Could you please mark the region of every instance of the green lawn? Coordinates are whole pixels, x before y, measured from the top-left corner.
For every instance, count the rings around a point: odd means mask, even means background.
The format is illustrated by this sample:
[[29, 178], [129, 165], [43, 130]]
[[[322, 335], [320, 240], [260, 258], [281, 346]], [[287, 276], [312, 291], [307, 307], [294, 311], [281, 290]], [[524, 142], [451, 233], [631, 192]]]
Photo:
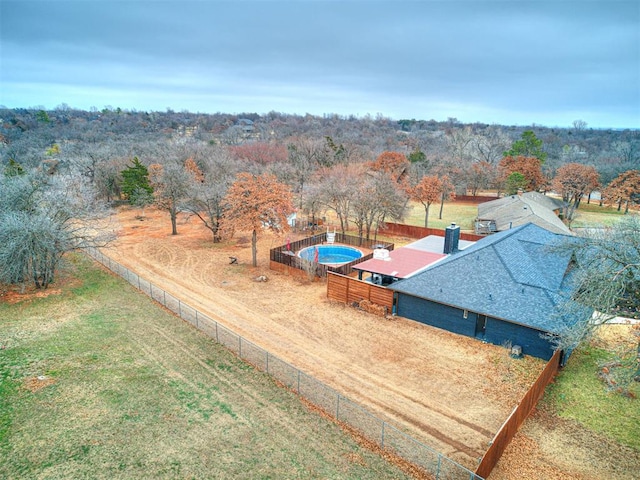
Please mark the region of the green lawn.
[[[455, 223], [460, 226], [462, 230], [474, 230], [474, 221], [477, 216], [477, 206], [466, 203], [458, 203], [454, 202], [445, 202], [442, 215], [442, 219], [439, 218], [440, 208], [440, 204], [430, 205], [428, 227], [431, 228], [444, 229], [452, 223]], [[424, 226], [425, 210], [422, 204], [411, 202], [408, 207], [407, 213], [404, 220], [399, 223], [404, 223], [409, 225]]]
[[593, 227], [610, 226], [624, 217], [624, 209], [618, 212], [616, 207], [599, 206], [598, 202], [587, 204], [586, 202], [582, 202], [571, 225], [572, 228], [584, 228]]
[[[428, 227], [433, 228], [444, 229], [452, 223], [460, 225], [462, 230], [473, 230], [475, 220], [477, 216], [477, 205], [452, 201], [454, 202], [445, 202], [443, 210], [442, 219], [439, 220], [440, 204], [430, 206]], [[624, 217], [624, 211], [618, 212], [615, 207], [599, 206], [597, 202], [589, 204], [582, 202], [570, 227], [574, 229], [589, 227], [610, 226]], [[405, 218], [402, 222], [409, 225], [424, 226], [425, 209], [420, 203], [410, 202]]]
[[[542, 403], [543, 407], [552, 409], [558, 416], [575, 421], [592, 431], [602, 434], [619, 443], [634, 448], [640, 456], [640, 399], [627, 397], [610, 390], [598, 377], [599, 365], [613, 358], [613, 354], [593, 345], [585, 345], [573, 353], [564, 369], [562, 369], [555, 382], [548, 387]], [[640, 397], [640, 384], [632, 381], [630, 390], [636, 397]]]
[[186, 478], [283, 479], [312, 478], [355, 479], [406, 478], [402, 472], [372, 452], [361, 447], [334, 424], [309, 411], [293, 394], [279, 387], [266, 375], [251, 368], [201, 333], [165, 311], [120, 279], [103, 272], [81, 256], [76, 256], [69, 271], [75, 280], [63, 284], [60, 293], [11, 305], [0, 302], [0, 478], [14, 479], [44, 478], [141, 479]]

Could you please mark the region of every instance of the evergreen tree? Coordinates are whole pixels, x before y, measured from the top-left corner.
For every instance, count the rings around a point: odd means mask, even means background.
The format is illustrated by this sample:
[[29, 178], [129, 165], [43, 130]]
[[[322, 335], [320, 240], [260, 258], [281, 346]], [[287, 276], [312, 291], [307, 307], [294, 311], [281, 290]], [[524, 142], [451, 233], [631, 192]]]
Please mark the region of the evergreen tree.
[[543, 141], [537, 138], [534, 132], [530, 130], [522, 132], [521, 139], [513, 143], [510, 150], [504, 152], [503, 157], [516, 157], [520, 156], [537, 158], [543, 165], [547, 157], [547, 153], [543, 151]]
[[131, 165], [121, 172], [123, 180], [122, 188], [122, 192], [125, 198], [131, 202], [135, 200], [135, 198], [139, 196], [136, 192], [143, 190], [151, 194], [153, 193], [153, 189], [149, 182], [149, 173], [147, 167], [141, 163], [137, 157], [134, 157]]

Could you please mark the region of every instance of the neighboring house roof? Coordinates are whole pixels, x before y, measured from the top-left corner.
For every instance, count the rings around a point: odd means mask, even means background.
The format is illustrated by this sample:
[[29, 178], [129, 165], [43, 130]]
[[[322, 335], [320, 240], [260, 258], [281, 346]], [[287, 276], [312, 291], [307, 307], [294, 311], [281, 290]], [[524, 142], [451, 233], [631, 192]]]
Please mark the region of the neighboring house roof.
[[[512, 195], [478, 205], [478, 219], [487, 220], [494, 220], [496, 225], [497, 231], [502, 231], [528, 223], [533, 223], [553, 233], [567, 234], [571, 234], [570, 230], [558, 217], [552, 209], [536, 200], [533, 195], [526, 196]], [[551, 204], [551, 202], [542, 201], [546, 204]], [[541, 198], [545, 196], [538, 194]]]
[[572, 250], [553, 248], [574, 237], [552, 233], [532, 223], [486, 237], [466, 249], [444, 259], [412, 277], [397, 282], [388, 287], [395, 291], [516, 323], [550, 333], [561, 333], [567, 325], [576, 321], [559, 315], [559, 309], [570, 289], [568, 272], [572, 258]]
[[541, 205], [549, 209], [554, 211], [558, 211], [562, 209], [566, 206], [566, 202], [561, 199], [552, 197], [535, 191], [521, 193], [521, 197], [528, 200], [532, 200]]

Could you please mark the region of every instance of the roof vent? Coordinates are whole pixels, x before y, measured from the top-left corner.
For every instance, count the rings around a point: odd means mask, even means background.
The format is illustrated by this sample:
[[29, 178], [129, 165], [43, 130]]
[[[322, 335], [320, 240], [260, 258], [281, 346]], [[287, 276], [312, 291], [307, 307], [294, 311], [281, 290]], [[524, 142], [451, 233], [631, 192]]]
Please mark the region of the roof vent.
[[386, 260], [390, 259], [389, 256], [389, 250], [380, 248], [373, 250], [373, 258], [376, 259], [382, 260]]

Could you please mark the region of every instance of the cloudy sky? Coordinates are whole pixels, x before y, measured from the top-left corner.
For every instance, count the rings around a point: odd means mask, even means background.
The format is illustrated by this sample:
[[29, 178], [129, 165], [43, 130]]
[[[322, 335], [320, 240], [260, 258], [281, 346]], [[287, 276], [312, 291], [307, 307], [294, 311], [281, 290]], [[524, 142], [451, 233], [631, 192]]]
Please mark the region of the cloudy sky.
[[53, 108], [62, 104], [81, 109], [112, 107], [143, 110], [239, 113], [274, 111], [301, 114], [382, 115], [397, 119], [407, 118], [444, 120], [453, 116], [461, 121], [524, 125], [570, 126], [574, 120], [585, 120], [590, 127], [640, 128], [640, 2], [611, 0], [441, 0], [251, 1], [193, 0], [0, 0], [0, 106]]

